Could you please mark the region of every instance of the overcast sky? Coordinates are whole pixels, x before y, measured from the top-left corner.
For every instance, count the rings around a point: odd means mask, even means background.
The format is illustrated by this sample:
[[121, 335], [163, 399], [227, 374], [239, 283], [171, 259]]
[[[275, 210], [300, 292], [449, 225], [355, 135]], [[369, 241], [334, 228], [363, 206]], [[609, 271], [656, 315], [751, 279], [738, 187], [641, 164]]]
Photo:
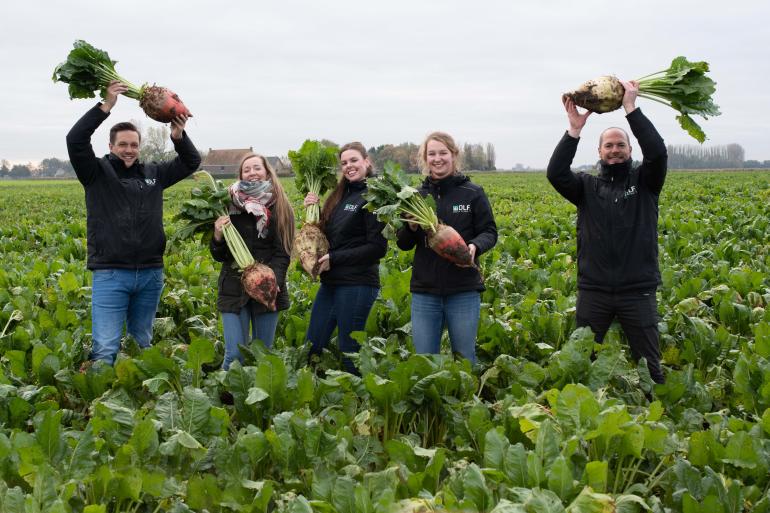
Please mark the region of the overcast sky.
[[[409, 141], [419, 143], [430, 130], [446, 130], [460, 142], [490, 142], [495, 145], [499, 169], [519, 164], [543, 168], [567, 125], [560, 94], [595, 76], [611, 73], [628, 80], [665, 68], [676, 55], [709, 62], [717, 88], [715, 99], [724, 114], [701, 123], [712, 144], [740, 143], [749, 159], [770, 160], [770, 3], [765, 0], [612, 2], [596, 0], [570, 1], [362, 1], [258, 1], [136, 0], [131, 2], [27, 0], [2, 2], [0, 16], [0, 158], [23, 163], [53, 156], [67, 158], [64, 137], [71, 126], [97, 100], [68, 100], [67, 85], [50, 81], [54, 66], [65, 59], [75, 39], [83, 39], [109, 53], [122, 77], [135, 83], [155, 82], [175, 90], [194, 114], [187, 131], [200, 149], [250, 147], [267, 155], [284, 155], [307, 138], [329, 138], [341, 144], [356, 139], [368, 146]], [[675, 122], [675, 111], [641, 98], [638, 102], [669, 144], [697, 144]], [[621, 111], [590, 117], [574, 164], [595, 162], [598, 133], [609, 125], [627, 126]], [[126, 119], [140, 120], [145, 128], [156, 123], [145, 116], [134, 99], [122, 98], [93, 140], [97, 154], [106, 153], [108, 126]]]

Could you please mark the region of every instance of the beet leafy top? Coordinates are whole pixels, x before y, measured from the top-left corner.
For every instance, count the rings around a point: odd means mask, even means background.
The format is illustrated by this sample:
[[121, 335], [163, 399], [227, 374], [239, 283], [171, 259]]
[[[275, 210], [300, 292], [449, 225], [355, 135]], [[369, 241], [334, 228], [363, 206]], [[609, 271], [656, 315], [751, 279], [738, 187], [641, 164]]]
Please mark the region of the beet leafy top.
[[95, 92], [99, 91], [101, 98], [105, 97], [107, 87], [111, 81], [116, 80], [126, 85], [129, 89], [124, 95], [137, 100], [141, 98], [142, 88], [137, 87], [117, 74], [115, 67], [116, 61], [112, 61], [107, 52], [99, 49], [82, 40], [75, 40], [74, 49], [67, 55], [67, 60], [56, 66], [52, 78], [54, 82], [64, 82], [69, 84], [68, 91], [71, 99], [95, 97]]

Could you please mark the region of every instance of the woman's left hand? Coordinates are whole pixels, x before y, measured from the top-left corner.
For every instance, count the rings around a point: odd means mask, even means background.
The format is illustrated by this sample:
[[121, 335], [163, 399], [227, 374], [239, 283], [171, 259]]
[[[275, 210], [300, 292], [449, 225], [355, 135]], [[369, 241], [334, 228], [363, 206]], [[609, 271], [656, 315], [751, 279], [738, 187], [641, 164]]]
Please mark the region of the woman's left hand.
[[477, 250], [476, 246], [475, 245], [471, 243], [472, 244], [468, 244], [468, 248], [470, 253], [471, 259], [473, 262], [475, 259], [475, 254]]

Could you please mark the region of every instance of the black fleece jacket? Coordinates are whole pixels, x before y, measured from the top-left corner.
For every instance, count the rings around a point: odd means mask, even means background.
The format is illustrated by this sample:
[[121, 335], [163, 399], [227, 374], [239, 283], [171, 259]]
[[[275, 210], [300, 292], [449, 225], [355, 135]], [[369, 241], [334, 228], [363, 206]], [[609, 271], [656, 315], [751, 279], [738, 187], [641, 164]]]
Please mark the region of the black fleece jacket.
[[[280, 290], [276, 302], [277, 311], [289, 308], [290, 303], [286, 285], [286, 273], [289, 265], [290, 257], [284, 249], [277, 226], [272, 223], [268, 228], [267, 237], [259, 239], [256, 226], [256, 219], [252, 214], [246, 213], [230, 214], [231, 222], [240, 234], [255, 260], [265, 264], [273, 270]], [[234, 266], [234, 259], [225, 241], [218, 242], [212, 238], [210, 245], [211, 254], [216, 261], [223, 263], [218, 280], [218, 286], [217, 307], [220, 312], [231, 313], [239, 313], [243, 306], [252, 301], [256, 306], [259, 313], [267, 311], [266, 307], [250, 298], [241, 284], [241, 274]]]
[[[468, 177], [461, 174], [456, 174], [438, 181], [425, 178], [419, 192], [425, 196], [431, 195], [436, 203], [439, 221], [454, 228], [462, 237], [467, 244], [474, 244], [477, 249], [475, 256], [477, 262], [479, 256], [493, 247], [497, 241], [497, 228], [491, 207], [482, 187], [472, 183]], [[397, 233], [397, 246], [403, 250], [415, 249], [413, 267], [410, 288], [412, 292], [446, 295], [462, 292], [484, 290], [483, 281], [477, 269], [460, 267], [441, 257], [428, 246], [425, 232], [420, 227], [414, 232], [405, 225]]]
[[163, 267], [163, 256], [166, 240], [162, 222], [163, 210], [163, 190], [188, 176], [198, 168], [201, 160], [198, 152], [185, 132], [179, 141], [171, 140], [178, 155], [173, 161], [157, 163], [141, 163], [137, 161], [129, 168], [112, 153], [99, 159], [95, 156], [91, 143], [93, 133], [109, 115], [101, 110], [98, 103], [76, 123], [67, 135], [66, 140], [69, 157], [79, 181], [84, 186], [87, 212], [87, 267], [92, 270], [110, 268], [134, 269]]
[[368, 202], [362, 197], [366, 190], [366, 181], [348, 182], [343, 195], [323, 228], [330, 246], [330, 269], [320, 274], [321, 283], [332, 285], [366, 285], [379, 287], [379, 261], [387, 253], [387, 242], [382, 233], [385, 224], [378, 222], [375, 215], [363, 207]]
[[579, 140], [565, 133], [551, 157], [547, 171], [548, 180], [560, 194], [577, 206], [577, 243], [578, 289], [623, 292], [655, 289], [660, 282], [657, 233], [658, 201], [667, 173], [667, 151], [663, 140], [649, 120], [637, 108], [626, 116], [631, 129], [637, 139], [643, 155], [642, 164], [633, 168], [630, 160], [620, 164], [603, 165], [597, 176], [584, 173], [573, 173], [570, 168]]

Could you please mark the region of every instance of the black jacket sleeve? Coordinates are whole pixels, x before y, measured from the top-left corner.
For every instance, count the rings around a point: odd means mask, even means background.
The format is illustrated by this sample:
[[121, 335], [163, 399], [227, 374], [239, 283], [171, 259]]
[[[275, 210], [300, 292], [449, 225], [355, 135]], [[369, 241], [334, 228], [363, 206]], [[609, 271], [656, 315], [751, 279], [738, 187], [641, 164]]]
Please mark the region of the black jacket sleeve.
[[369, 265], [377, 263], [387, 253], [387, 241], [382, 234], [384, 224], [376, 219], [376, 216], [372, 212], [364, 211], [364, 219], [366, 226], [366, 240], [364, 244], [352, 248], [342, 249], [331, 251], [329, 255], [330, 265], [334, 266], [347, 265]]
[[66, 136], [66, 143], [70, 161], [79, 180], [84, 186], [91, 184], [100, 171], [97, 157], [95, 155], [91, 143], [91, 138], [94, 132], [109, 115], [109, 113], [104, 113], [100, 108], [101, 102], [83, 115], [75, 124]]
[[398, 248], [404, 251], [408, 251], [414, 248], [419, 242], [420, 238], [424, 237], [424, 231], [419, 226], [416, 231], [412, 231], [405, 223], [397, 232], [396, 236], [397, 238], [396, 242]]
[[183, 131], [182, 137], [179, 141], [171, 139], [178, 156], [171, 161], [160, 163], [158, 166], [158, 177], [162, 184], [164, 189], [171, 186], [189, 176], [198, 169], [201, 162], [201, 158], [199, 153], [185, 131]]
[[547, 168], [547, 178], [554, 188], [565, 198], [577, 206], [583, 197], [583, 185], [580, 179], [570, 168], [576, 152], [579, 139], [571, 137], [565, 130], [565, 134], [557, 145], [552, 155]]
[[663, 187], [667, 171], [667, 149], [662, 138], [648, 118], [637, 108], [626, 116], [633, 134], [639, 143], [643, 156], [643, 162], [639, 169], [640, 180], [654, 193], [659, 194]]
[[233, 261], [234, 259], [223, 237], [221, 242], [217, 241], [212, 237], [209, 246], [210, 251], [214, 260], [218, 262], [226, 262]]
[[492, 209], [487, 197], [482, 188], [475, 199], [472, 207], [474, 228], [475, 237], [465, 243], [469, 244], [473, 244], [477, 247], [476, 256], [477, 256], [491, 249], [496, 244], [498, 236], [497, 228]]

